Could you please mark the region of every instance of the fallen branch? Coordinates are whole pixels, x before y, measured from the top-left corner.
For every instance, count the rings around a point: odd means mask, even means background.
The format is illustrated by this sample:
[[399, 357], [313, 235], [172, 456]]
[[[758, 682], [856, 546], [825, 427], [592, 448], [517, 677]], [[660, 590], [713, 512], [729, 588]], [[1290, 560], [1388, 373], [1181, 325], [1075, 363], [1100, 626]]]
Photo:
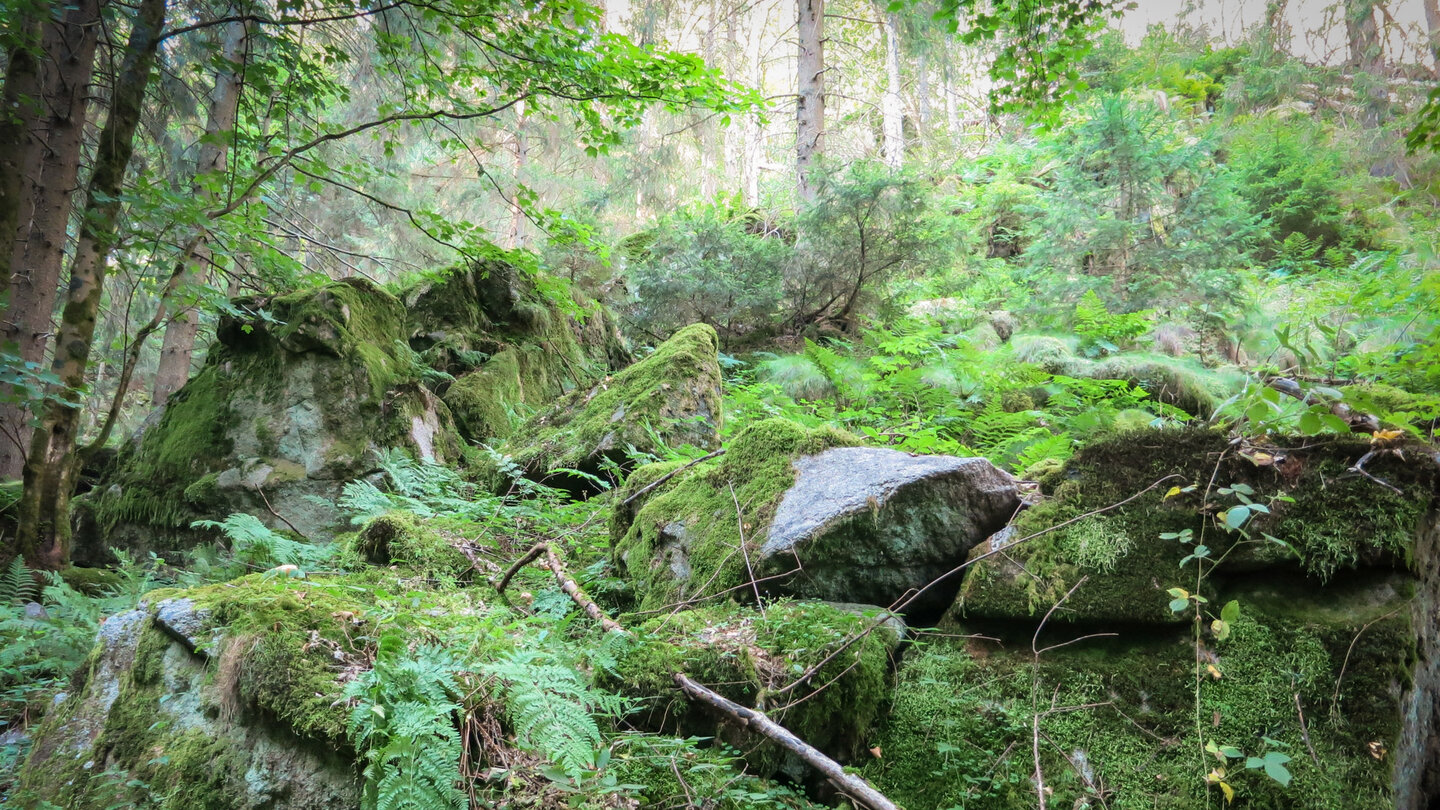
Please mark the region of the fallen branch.
[[674, 681], [686, 695], [715, 709], [745, 726], [752, 726], [763, 735], [795, 754], [822, 774], [840, 791], [871, 810], [900, 810], [897, 806], [861, 777], [848, 773], [836, 762], [763, 714], [735, 703], [677, 672], [673, 674]]
[[1379, 453], [1383, 453], [1394, 452], [1387, 450], [1370, 450], [1363, 455], [1357, 462], [1348, 469], [1359, 474], [1375, 483], [1384, 487], [1399, 495], [1404, 495], [1403, 491], [1386, 481], [1372, 474], [1364, 469], [1365, 464]]
[[514, 576], [525, 566], [543, 554], [547, 549], [546, 543], [538, 543], [533, 546], [521, 557], [514, 562], [505, 572], [499, 581], [493, 585], [498, 593], [503, 593]]
[[679, 474], [701, 463], [724, 454], [726, 449], [721, 448], [688, 463], [661, 476], [657, 479], [631, 495], [621, 502], [620, 507], [627, 507], [631, 503]]
[[[682, 672], [674, 672], [671, 678], [687, 697], [710, 706], [745, 727], [752, 727], [767, 738], [796, 755], [827, 778], [837, 789], [871, 810], [901, 810], [860, 776], [848, 773], [835, 761], [762, 713], [735, 703], [691, 679]], [[519, 568], [543, 555], [547, 558], [542, 564], [552, 572], [563, 591], [588, 615], [609, 632], [633, 635], [612, 619], [591, 599], [569, 575], [559, 557], [547, 543], [538, 543], [508, 570], [497, 587], [503, 588]]]
[[624, 628], [611, 618], [592, 600], [586, 595], [575, 580], [569, 576], [558, 556], [548, 544], [540, 544], [546, 556], [547, 566], [555, 577], [561, 589], [588, 615], [598, 623], [608, 632], [612, 631], [629, 634]]

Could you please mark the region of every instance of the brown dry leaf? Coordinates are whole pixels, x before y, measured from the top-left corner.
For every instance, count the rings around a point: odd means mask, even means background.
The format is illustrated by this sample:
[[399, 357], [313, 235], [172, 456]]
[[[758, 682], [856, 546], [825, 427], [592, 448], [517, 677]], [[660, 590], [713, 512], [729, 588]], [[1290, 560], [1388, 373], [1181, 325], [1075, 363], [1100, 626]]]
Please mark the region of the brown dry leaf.
[[869, 749], [869, 752], [877, 759], [882, 758], [882, 751], [881, 747], [877, 745]]

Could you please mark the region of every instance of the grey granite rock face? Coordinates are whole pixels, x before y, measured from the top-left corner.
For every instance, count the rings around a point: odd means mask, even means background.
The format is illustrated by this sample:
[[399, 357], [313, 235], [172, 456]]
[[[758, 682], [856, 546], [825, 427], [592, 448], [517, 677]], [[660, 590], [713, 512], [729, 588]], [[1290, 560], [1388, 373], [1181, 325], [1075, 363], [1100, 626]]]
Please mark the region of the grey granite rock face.
[[[884, 448], [843, 447], [796, 460], [797, 480], [782, 498], [758, 556], [756, 576], [777, 576], [771, 592], [829, 600], [892, 605], [912, 589], [922, 589], [963, 562], [969, 549], [1004, 526], [1020, 504], [1013, 478], [984, 459], [916, 455]], [[944, 610], [959, 584], [959, 576], [952, 576], [928, 589], [908, 606], [906, 613], [922, 616]]]

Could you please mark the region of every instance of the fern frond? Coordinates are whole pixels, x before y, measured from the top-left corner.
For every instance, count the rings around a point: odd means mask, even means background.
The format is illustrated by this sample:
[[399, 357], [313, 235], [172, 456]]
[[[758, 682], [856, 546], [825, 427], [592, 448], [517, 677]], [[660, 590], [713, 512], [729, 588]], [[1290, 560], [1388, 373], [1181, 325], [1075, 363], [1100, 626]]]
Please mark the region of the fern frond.
[[39, 587], [30, 570], [18, 555], [0, 576], [0, 605], [13, 605], [33, 601], [39, 594]]

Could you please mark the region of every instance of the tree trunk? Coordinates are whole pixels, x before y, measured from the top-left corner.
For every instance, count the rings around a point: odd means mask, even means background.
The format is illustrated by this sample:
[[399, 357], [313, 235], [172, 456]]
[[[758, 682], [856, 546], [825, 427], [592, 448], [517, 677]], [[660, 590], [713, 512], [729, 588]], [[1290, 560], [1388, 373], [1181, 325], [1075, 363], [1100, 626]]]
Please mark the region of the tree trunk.
[[116, 239], [122, 184], [133, 150], [135, 133], [154, 63], [165, 11], [165, 0], [141, 0], [115, 83], [106, 124], [99, 135], [94, 169], [89, 183], [85, 210], [82, 216], [76, 252], [70, 267], [70, 281], [57, 340], [52, 369], [61, 382], [45, 401], [24, 469], [24, 489], [19, 504], [19, 525], [16, 550], [34, 567], [58, 571], [69, 562], [71, 529], [68, 509], [81, 463], [76, 448], [80, 412], [78, 402], [84, 383], [103, 292], [108, 255]]
[[523, 208], [517, 203], [522, 183], [522, 175], [528, 163], [528, 139], [526, 129], [526, 117], [525, 102], [522, 100], [515, 105], [516, 122], [513, 143], [513, 164], [515, 184], [515, 194], [510, 205], [510, 219], [508, 243], [511, 249], [521, 249], [526, 247], [525, 218]]
[[1432, 70], [1436, 76], [1440, 78], [1440, 0], [1424, 0], [1423, 4], [1427, 27], [1429, 48], [1432, 59]]
[[893, 170], [898, 170], [903, 167], [904, 157], [903, 107], [899, 47], [899, 20], [895, 13], [885, 13], [881, 6], [878, 10], [883, 14], [883, 29], [885, 42], [887, 87], [882, 99], [883, 137], [883, 162]]
[[[16, 229], [9, 232], [9, 305], [0, 319], [0, 345], [8, 346], [23, 363], [39, 366], [43, 362], [52, 332], [52, 317], [58, 293], [74, 193], [82, 156], [86, 108], [100, 24], [100, 0], [80, 0], [64, 7], [64, 15], [42, 25], [38, 97], [46, 112], [34, 120], [28, 148], [21, 153]], [[30, 415], [21, 403], [0, 402], [0, 479], [20, 478], [32, 431]]]
[[1348, 62], [1351, 66], [1367, 70], [1379, 61], [1380, 41], [1374, 13], [1374, 0], [1346, 0], [1344, 9], [1349, 55]]
[[814, 199], [815, 191], [808, 174], [815, 159], [823, 155], [825, 68], [823, 46], [824, 0], [797, 0], [798, 32], [797, 107], [797, 192], [800, 200], [807, 201]]
[[931, 115], [930, 84], [928, 56], [924, 51], [917, 56], [917, 104], [918, 126], [917, 130], [921, 144], [926, 143]]
[[955, 91], [952, 85], [951, 74], [951, 67], [947, 63], [943, 71], [943, 90], [946, 114], [947, 128], [951, 139], [958, 138], [960, 130], [957, 101]]
[[[761, 124], [758, 111], [753, 110], [746, 113], [744, 128], [744, 156], [742, 160], [744, 178], [744, 193], [747, 206], [756, 207], [760, 204], [759, 183], [761, 163], [765, 156], [764, 143], [764, 129]], [[754, 3], [750, 10], [749, 38], [747, 44], [746, 64], [752, 86], [763, 87], [764, 70], [761, 58], [763, 40], [768, 21], [768, 10], [760, 3]]]
[[17, 18], [13, 23], [15, 34], [9, 48], [3, 89], [0, 93], [0, 297], [8, 291], [12, 272], [13, 252], [20, 219], [23, 171], [34, 145], [29, 133], [39, 120], [41, 113], [41, 76], [39, 52], [43, 27], [38, 12], [21, 9], [20, 13], [32, 12], [28, 18]]
[[[192, 189], [204, 206], [214, 199], [227, 165], [227, 157], [235, 128], [241, 87], [241, 74], [248, 35], [248, 25], [242, 21], [226, 23], [222, 36], [222, 67], [216, 76], [210, 100], [205, 137], [200, 144]], [[199, 328], [199, 312], [196, 306], [188, 306], [176, 311], [166, 327], [151, 400], [156, 407], [162, 406], [188, 379]], [[211, 265], [211, 252], [203, 240], [195, 249], [187, 276], [192, 281], [206, 279]], [[123, 399], [125, 391], [120, 389], [116, 395]]]

